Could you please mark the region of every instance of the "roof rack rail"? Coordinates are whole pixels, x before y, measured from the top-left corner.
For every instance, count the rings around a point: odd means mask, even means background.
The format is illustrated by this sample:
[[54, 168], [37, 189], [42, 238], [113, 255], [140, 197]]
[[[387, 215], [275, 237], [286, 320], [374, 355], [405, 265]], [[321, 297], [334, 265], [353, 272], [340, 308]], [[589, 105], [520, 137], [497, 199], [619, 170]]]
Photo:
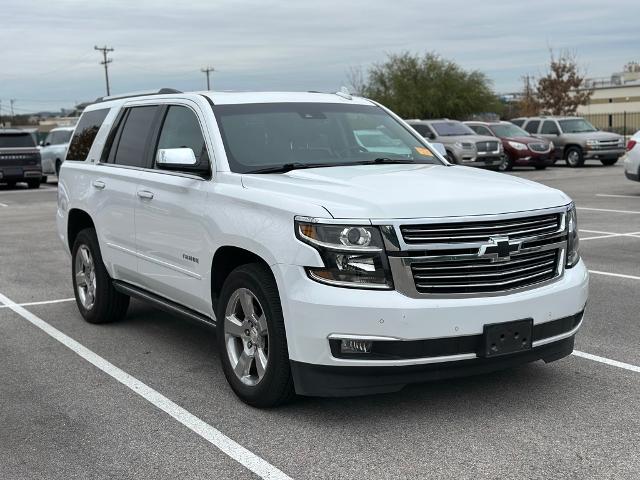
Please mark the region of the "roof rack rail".
[[97, 98], [94, 103], [98, 103], [117, 99], [132, 98], [130, 97], [145, 96], [154, 95], [169, 94], [184, 93], [181, 91], [176, 89], [170, 88], [162, 88], [158, 90], [150, 90], [134, 92], [125, 93], [123, 94], [106, 96]]

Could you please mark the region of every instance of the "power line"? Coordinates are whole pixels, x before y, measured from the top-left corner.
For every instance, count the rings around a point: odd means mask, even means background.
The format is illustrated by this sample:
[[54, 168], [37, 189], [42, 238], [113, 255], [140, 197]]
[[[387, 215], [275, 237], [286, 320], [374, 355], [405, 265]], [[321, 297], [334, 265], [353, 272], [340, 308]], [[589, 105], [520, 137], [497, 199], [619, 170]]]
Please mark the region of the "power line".
[[210, 73], [214, 72], [216, 68], [209, 66], [206, 67], [201, 69], [201, 73], [202, 72], [206, 74], [207, 84], [207, 90], [211, 90], [210, 83]]
[[112, 62], [112, 59], [108, 59], [107, 56], [108, 52], [113, 52], [114, 50], [113, 48], [109, 48], [105, 46], [103, 47], [94, 46], [94, 50], [102, 52], [103, 56], [103, 60], [100, 64], [104, 65], [105, 73], [106, 88], [107, 96], [111, 95], [110, 94], [110, 89], [108, 73], [108, 64]]

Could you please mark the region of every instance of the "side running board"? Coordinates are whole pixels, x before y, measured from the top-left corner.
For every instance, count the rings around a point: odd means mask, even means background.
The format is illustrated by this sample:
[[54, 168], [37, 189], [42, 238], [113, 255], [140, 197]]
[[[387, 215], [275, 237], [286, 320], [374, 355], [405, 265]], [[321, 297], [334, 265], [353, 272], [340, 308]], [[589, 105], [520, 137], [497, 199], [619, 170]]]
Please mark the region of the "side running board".
[[160, 309], [170, 313], [208, 324], [215, 327], [216, 321], [211, 318], [167, 299], [130, 284], [114, 279], [113, 284], [114, 288], [119, 292], [144, 301], [149, 303]]

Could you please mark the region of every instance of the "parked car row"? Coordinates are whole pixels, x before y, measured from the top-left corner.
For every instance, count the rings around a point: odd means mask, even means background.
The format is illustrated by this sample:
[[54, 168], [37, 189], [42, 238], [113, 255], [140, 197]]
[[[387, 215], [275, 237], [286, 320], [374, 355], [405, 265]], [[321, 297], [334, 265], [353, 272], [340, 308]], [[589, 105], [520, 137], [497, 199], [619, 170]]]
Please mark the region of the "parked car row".
[[624, 137], [614, 133], [599, 131], [585, 119], [578, 117], [523, 117], [508, 122], [504, 121], [486, 122], [477, 121], [461, 122], [447, 119], [435, 120], [406, 120], [416, 131], [431, 142], [444, 144], [447, 159], [453, 163], [486, 167], [495, 167], [503, 171], [509, 170], [516, 166], [531, 166], [537, 169], [544, 169], [563, 158], [569, 167], [581, 167], [586, 160], [598, 160], [604, 165], [614, 165], [625, 152]]

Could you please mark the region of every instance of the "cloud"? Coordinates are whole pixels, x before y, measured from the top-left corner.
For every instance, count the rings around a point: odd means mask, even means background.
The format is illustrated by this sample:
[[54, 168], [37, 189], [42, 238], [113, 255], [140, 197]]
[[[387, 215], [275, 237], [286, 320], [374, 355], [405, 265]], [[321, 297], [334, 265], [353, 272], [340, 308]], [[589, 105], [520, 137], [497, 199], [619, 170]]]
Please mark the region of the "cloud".
[[521, 76], [544, 71], [550, 47], [573, 50], [592, 76], [604, 76], [620, 69], [626, 61], [634, 60], [640, 40], [634, 15], [636, 0], [612, 2], [581, 0], [522, 2], [487, 0], [480, 2], [453, 0], [444, 3], [413, 0], [388, 1], [358, 0], [348, 1], [327, 0], [320, 2], [271, 0], [163, 1], [41, 1], [4, 1], [0, 33], [0, 99], [16, 98], [16, 108], [38, 110], [67, 106], [105, 94], [99, 53], [92, 49], [95, 44], [113, 46], [110, 76], [114, 92], [170, 86], [186, 90], [203, 89], [205, 79], [199, 68], [210, 63], [217, 68], [212, 80], [216, 89], [250, 89], [335, 90], [346, 81], [346, 72], [350, 66], [366, 66], [383, 60], [388, 53], [435, 51], [469, 69], [483, 70], [493, 81], [498, 92], [519, 89]]

